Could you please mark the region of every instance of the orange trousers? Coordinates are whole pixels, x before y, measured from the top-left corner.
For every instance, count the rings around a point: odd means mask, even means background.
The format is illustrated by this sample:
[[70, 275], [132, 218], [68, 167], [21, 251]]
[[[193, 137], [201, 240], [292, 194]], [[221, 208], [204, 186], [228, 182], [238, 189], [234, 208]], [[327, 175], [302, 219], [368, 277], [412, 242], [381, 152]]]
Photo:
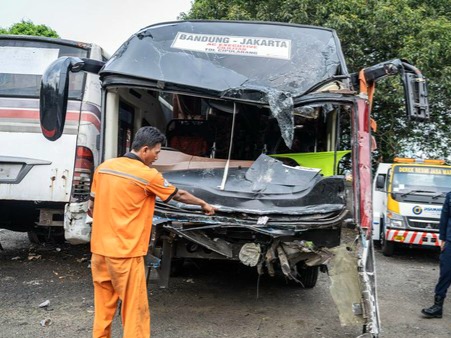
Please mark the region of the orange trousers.
[[92, 253], [91, 265], [94, 288], [94, 315], [93, 338], [111, 338], [111, 324], [117, 308], [118, 300], [122, 300], [121, 313], [123, 332], [123, 338], [150, 338], [150, 315], [148, 301], [144, 261], [144, 257], [120, 258], [115, 258], [107, 257]]

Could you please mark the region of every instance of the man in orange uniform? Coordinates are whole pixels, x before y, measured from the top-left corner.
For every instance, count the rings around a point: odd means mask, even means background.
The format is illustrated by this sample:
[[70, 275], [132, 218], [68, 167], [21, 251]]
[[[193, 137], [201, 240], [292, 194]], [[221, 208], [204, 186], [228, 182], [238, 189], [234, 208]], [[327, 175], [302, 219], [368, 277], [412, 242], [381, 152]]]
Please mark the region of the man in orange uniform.
[[165, 141], [165, 136], [155, 127], [143, 127], [136, 133], [131, 152], [121, 157], [105, 161], [95, 170], [91, 193], [90, 213], [93, 217], [91, 244], [92, 257], [91, 262], [94, 287], [94, 300], [95, 308], [93, 338], [111, 338], [111, 324], [120, 298], [122, 302], [121, 312], [124, 338], [150, 338], [150, 317], [145, 276], [144, 256], [147, 255], [156, 196], [166, 203], [172, 199], [189, 204], [199, 205], [205, 214], [213, 215], [215, 210], [211, 205], [187, 192], [170, 185], [157, 170], [149, 167], [157, 159], [162, 145]]

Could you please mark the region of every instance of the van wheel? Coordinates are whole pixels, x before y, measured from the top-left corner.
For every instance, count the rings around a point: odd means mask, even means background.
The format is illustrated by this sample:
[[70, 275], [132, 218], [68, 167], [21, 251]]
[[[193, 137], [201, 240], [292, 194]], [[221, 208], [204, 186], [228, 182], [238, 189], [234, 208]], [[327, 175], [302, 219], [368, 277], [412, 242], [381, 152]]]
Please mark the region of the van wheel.
[[386, 241], [385, 236], [385, 230], [383, 227], [380, 236], [381, 247], [383, 255], [388, 257], [393, 255], [395, 247], [395, 242], [391, 241]]
[[297, 270], [298, 274], [297, 277], [298, 279], [302, 284], [304, 288], [314, 288], [317, 282], [319, 271], [319, 266], [307, 266], [303, 263], [298, 263], [297, 266]]

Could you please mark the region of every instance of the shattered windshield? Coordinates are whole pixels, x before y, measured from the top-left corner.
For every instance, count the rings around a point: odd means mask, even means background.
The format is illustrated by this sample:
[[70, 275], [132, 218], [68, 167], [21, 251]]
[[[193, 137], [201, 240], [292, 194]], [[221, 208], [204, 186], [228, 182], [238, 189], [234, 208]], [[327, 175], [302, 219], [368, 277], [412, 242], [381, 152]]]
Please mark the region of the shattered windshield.
[[195, 22], [178, 22], [154, 25], [146, 28], [131, 37], [113, 56], [103, 69], [102, 74], [111, 73], [159, 81], [161, 86], [169, 84], [207, 90], [219, 93], [223, 97], [237, 98], [268, 103], [274, 105], [274, 101], [283, 101], [303, 93], [314, 85], [335, 75], [347, 73], [338, 39], [332, 30], [314, 27], [281, 24], [238, 22]]

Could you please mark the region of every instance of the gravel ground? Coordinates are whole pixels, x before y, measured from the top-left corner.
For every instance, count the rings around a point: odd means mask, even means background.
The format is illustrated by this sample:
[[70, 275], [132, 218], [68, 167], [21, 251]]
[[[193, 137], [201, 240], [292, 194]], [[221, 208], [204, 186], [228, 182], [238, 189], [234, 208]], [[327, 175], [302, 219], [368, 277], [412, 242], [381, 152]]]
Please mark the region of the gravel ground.
[[[287, 283], [281, 278], [262, 277], [257, 297], [257, 277], [255, 271], [239, 264], [223, 262], [185, 263], [184, 271], [180, 276], [172, 278], [168, 289], [159, 289], [152, 280], [149, 286], [149, 295], [152, 317], [152, 338], [253, 337], [282, 338], [341, 337], [355, 337], [360, 334], [360, 328], [341, 327], [328, 288], [330, 284], [327, 275], [321, 273], [315, 289], [305, 290]], [[93, 314], [93, 291], [89, 266], [89, 246], [60, 245], [37, 246], [29, 244], [26, 234], [0, 230], [0, 240], [5, 250], [0, 252], [0, 337], [9, 338], [14, 337], [39, 338], [90, 337]], [[376, 252], [382, 332], [381, 337], [449, 337], [451, 330], [451, 311], [446, 300], [444, 318], [428, 320], [420, 317], [420, 309], [431, 304], [434, 286], [438, 275], [438, 256], [436, 252], [420, 250], [398, 250], [394, 257], [388, 258]], [[120, 322], [118, 317], [113, 323], [114, 337], [121, 337]], [[40, 303], [50, 300], [49, 307], [39, 308]]]

